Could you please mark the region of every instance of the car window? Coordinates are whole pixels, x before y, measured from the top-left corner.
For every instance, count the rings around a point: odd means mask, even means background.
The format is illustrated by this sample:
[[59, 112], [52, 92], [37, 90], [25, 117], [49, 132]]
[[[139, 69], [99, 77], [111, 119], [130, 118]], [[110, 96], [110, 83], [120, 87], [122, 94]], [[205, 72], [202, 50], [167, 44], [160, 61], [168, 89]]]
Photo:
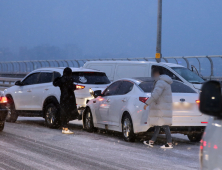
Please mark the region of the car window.
[[39, 75], [39, 73], [34, 73], [30, 75], [21, 82], [25, 85], [28, 85], [37, 84]]
[[48, 83], [52, 82], [53, 74], [53, 73], [42, 72], [40, 75], [38, 83]]
[[61, 77], [61, 74], [58, 72], [54, 72], [54, 79], [53, 77], [54, 80], [59, 77]]
[[196, 84], [194, 83], [200, 84], [204, 83], [204, 80], [196, 74], [188, 69], [183, 67], [171, 67], [171, 68], [184, 78], [186, 80], [191, 83], [192, 83]]
[[139, 86], [143, 91], [147, 93], [151, 93], [153, 89], [154, 85], [154, 82], [141, 82], [139, 85]]
[[110, 82], [108, 78], [105, 73], [99, 72], [73, 72], [72, 75], [74, 79], [74, 82], [84, 84], [109, 84]]
[[[171, 84], [171, 86], [172, 92], [175, 93], [196, 93], [193, 89], [186, 85], [182, 83], [175, 81]], [[143, 91], [147, 93], [151, 93], [154, 87], [154, 83], [152, 82], [143, 82], [139, 84], [139, 86]]]
[[134, 84], [132, 82], [126, 81], [122, 81], [122, 83], [117, 93], [117, 95], [123, 95], [129, 93], [133, 88]]
[[174, 93], [196, 93], [193, 89], [186, 85], [182, 83], [174, 81], [171, 86], [173, 94]]
[[166, 68], [161, 66], [154, 66], [156, 65], [152, 66], [152, 70], [154, 67], [160, 67], [158, 68], [162, 69], [164, 74], [169, 76], [170, 77], [174, 80], [182, 81], [180, 80], [181, 79], [176, 76], [176, 75]]
[[116, 95], [120, 87], [121, 83], [121, 81], [118, 81], [113, 83], [104, 91], [103, 95], [106, 96]]

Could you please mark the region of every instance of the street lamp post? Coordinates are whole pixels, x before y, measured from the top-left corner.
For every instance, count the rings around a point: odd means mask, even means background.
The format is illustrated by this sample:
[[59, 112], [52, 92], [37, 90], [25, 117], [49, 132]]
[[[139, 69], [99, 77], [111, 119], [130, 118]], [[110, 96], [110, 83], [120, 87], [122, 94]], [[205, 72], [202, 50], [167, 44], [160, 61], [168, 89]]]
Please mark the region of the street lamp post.
[[157, 20], [157, 40], [156, 49], [156, 53], [155, 57], [157, 62], [161, 62], [162, 55], [161, 52], [161, 42], [162, 26], [162, 0], [158, 0], [158, 5]]

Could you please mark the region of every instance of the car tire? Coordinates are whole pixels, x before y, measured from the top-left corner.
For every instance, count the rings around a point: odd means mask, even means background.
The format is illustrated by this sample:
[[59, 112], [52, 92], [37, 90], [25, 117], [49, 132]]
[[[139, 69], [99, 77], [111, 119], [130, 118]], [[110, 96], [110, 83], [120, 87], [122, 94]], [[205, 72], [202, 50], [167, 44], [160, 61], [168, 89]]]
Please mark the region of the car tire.
[[84, 129], [89, 132], [93, 132], [95, 130], [93, 122], [93, 117], [90, 109], [88, 108], [87, 108], [84, 113]]
[[187, 135], [190, 141], [193, 142], [200, 142], [200, 141], [202, 138], [202, 133], [197, 133], [199, 134], [189, 134]]
[[59, 115], [59, 108], [55, 105], [57, 104], [51, 103], [49, 103], [49, 105], [48, 103], [44, 109], [45, 119], [46, 126], [50, 128], [58, 128], [60, 126]]
[[135, 136], [133, 128], [133, 124], [131, 118], [129, 114], [125, 114], [122, 120], [122, 132], [124, 140], [128, 142], [134, 142], [135, 140]]
[[17, 121], [18, 115], [15, 109], [15, 105], [13, 100], [12, 97], [8, 97], [8, 102], [7, 106], [8, 112], [6, 119], [7, 122], [10, 122], [15, 123]]
[[3, 131], [4, 127], [4, 124], [6, 123], [2, 123], [1, 125], [0, 123], [0, 132]]

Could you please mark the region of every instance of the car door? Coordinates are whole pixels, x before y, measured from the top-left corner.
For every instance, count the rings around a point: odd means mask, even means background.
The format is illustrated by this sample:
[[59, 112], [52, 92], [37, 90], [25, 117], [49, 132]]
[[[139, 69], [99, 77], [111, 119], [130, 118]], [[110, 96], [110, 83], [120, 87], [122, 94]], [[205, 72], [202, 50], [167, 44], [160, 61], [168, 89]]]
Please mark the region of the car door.
[[39, 76], [39, 72], [35, 72], [37, 73], [33, 73], [27, 76], [22, 82], [23, 85], [18, 87], [16, 91], [15, 92], [14, 96], [14, 100], [16, 104], [16, 109], [19, 110], [32, 110], [34, 101], [33, 100], [35, 96], [32, 91], [33, 91], [34, 87], [35, 88], [38, 81]]
[[33, 97], [33, 101], [32, 110], [42, 110], [42, 106], [44, 101], [51, 92], [52, 94], [52, 89], [53, 83], [52, 85], [53, 77], [53, 72], [51, 71], [42, 71], [39, 76], [38, 83], [35, 88], [34, 87], [32, 91]]
[[110, 104], [109, 112], [108, 117], [109, 115], [109, 122], [114, 126], [120, 126], [120, 119], [123, 112], [127, 106], [127, 103], [130, 97], [130, 91], [133, 89], [134, 83], [130, 82], [131, 81], [124, 80], [121, 84], [119, 89], [116, 95], [114, 96], [110, 96], [110, 100], [112, 101]]
[[120, 89], [121, 81], [118, 81], [113, 83], [108, 87], [107, 87], [105, 91], [103, 92], [103, 96], [101, 98], [99, 102], [99, 106], [97, 118], [98, 117], [101, 119], [98, 119], [98, 123], [105, 124], [110, 124], [109, 119], [109, 112], [110, 106], [111, 106], [114, 101], [115, 103], [115, 98], [112, 97], [115, 96], [118, 91], [119, 87]]

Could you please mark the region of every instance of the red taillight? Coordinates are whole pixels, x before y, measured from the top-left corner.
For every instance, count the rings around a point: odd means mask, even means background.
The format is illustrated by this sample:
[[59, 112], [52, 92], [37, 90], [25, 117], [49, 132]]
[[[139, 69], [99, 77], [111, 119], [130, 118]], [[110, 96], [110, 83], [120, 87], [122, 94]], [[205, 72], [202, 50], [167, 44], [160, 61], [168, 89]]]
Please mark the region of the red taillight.
[[200, 122], [203, 124], [207, 124], [209, 122]]
[[199, 104], [200, 104], [200, 100], [196, 100], [196, 103]]
[[214, 145], [214, 149], [218, 149], [217, 145]]
[[143, 102], [144, 104], [148, 99], [148, 97], [139, 97], [139, 101]]
[[7, 103], [8, 99], [7, 101], [7, 97], [0, 97], [0, 103]]
[[206, 141], [203, 141], [203, 145], [204, 147], [208, 144], [207, 143]]
[[84, 89], [86, 87], [81, 85], [76, 85], [76, 89]]

